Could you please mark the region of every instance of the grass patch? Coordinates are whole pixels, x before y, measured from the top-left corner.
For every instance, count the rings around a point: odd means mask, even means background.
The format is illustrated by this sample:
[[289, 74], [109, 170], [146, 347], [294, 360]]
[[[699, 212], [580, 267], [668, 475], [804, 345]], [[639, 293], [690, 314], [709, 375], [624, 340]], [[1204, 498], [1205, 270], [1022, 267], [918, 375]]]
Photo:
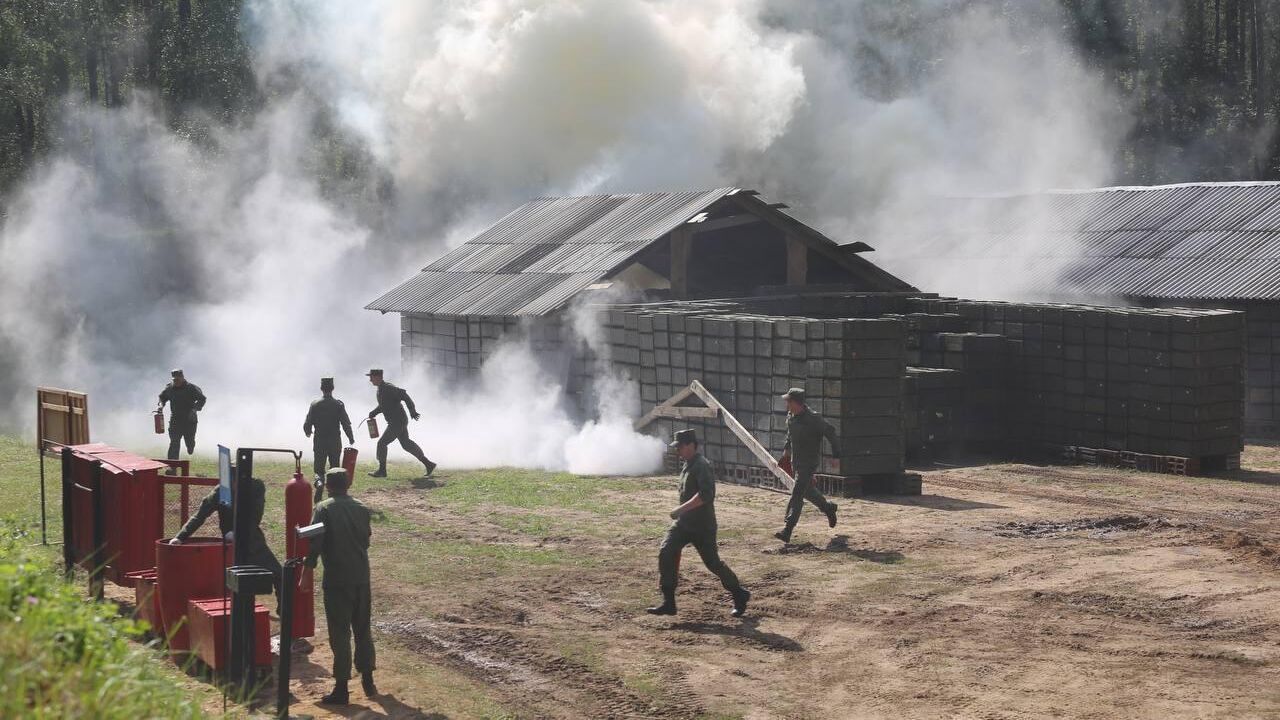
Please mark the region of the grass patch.
[[602, 492], [637, 488], [636, 481], [578, 476], [566, 473], [557, 473], [507, 468], [460, 473], [432, 492], [432, 499], [466, 510], [482, 505], [490, 505], [521, 509], [560, 508], [607, 514], [612, 512], [611, 503], [603, 503], [600, 496]]
[[605, 668], [604, 652], [605, 648], [603, 643], [585, 635], [581, 635], [565, 641], [557, 646], [557, 650], [562, 657], [571, 662], [581, 666], [592, 672], [601, 673]]
[[198, 700], [191, 698], [153, 650], [131, 642], [141, 636], [144, 627], [134, 621], [119, 616], [114, 605], [85, 601], [80, 589], [64, 582], [49, 553], [29, 548], [34, 539], [11, 520], [0, 522], [0, 717], [132, 719], [150, 717], [183, 718], [206, 718]]
[[661, 679], [649, 673], [627, 674], [623, 678], [623, 685], [630, 690], [656, 703], [665, 699], [666, 695], [664, 684]]
[[[38, 543], [40, 516], [39, 493], [40, 460], [35, 445], [9, 436], [0, 436], [0, 507], [5, 508], [6, 516], [11, 529], [30, 531], [34, 533], [34, 541]], [[61, 540], [61, 467], [58, 459], [46, 459], [46, 491], [48, 526], [48, 538], [52, 542]]]
[[431, 584], [473, 581], [477, 579], [509, 576], [570, 567], [588, 567], [596, 565], [600, 561], [588, 555], [572, 553], [556, 548], [533, 547], [509, 544], [497, 544], [452, 540], [419, 538], [409, 544], [385, 543], [372, 549], [384, 561], [374, 560], [382, 567], [397, 567], [397, 579], [403, 582]]

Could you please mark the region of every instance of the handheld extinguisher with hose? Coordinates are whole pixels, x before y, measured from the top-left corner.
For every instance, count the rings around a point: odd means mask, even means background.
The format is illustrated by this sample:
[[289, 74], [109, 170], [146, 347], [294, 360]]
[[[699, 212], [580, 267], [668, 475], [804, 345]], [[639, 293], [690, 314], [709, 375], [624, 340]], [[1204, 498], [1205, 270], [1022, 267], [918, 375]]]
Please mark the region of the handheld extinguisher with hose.
[[154, 430], [155, 434], [161, 435], [165, 434], [164, 414], [162, 406], [158, 406], [153, 414]]

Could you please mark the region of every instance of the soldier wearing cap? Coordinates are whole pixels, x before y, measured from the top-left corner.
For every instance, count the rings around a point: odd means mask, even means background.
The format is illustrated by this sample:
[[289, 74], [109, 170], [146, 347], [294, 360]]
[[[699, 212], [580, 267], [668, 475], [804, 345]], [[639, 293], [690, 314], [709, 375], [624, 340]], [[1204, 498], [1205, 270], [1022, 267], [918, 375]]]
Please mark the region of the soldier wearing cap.
[[315, 495], [314, 502], [319, 503], [322, 497], [326, 468], [339, 467], [342, 449], [340, 431], [345, 433], [349, 445], [354, 445], [354, 437], [350, 420], [343, 402], [333, 397], [334, 381], [331, 377], [321, 378], [320, 387], [323, 397], [311, 403], [303, 426], [304, 434], [313, 439], [313, 468], [315, 475]]
[[805, 390], [791, 387], [782, 397], [786, 402], [788, 411], [786, 440], [782, 458], [785, 462], [789, 457], [793, 468], [794, 485], [786, 511], [784, 529], [774, 535], [784, 542], [789, 542], [794, 528], [799, 520], [805, 500], [809, 500], [825, 514], [831, 528], [837, 525], [837, 505], [828, 501], [813, 485], [813, 476], [820, 466], [822, 438], [828, 439], [834, 456], [840, 455], [838, 436], [831, 424], [807, 407]]
[[312, 540], [305, 563], [306, 571], [298, 580], [303, 584], [306, 573], [312, 572], [320, 558], [324, 561], [323, 594], [329, 641], [333, 656], [334, 691], [320, 699], [322, 703], [344, 705], [349, 702], [348, 684], [352, 667], [352, 635], [355, 642], [354, 666], [362, 677], [362, 686], [367, 698], [378, 695], [373, 676], [376, 660], [371, 630], [371, 599], [368, 551], [371, 535], [371, 514], [368, 508], [347, 493], [351, 481], [343, 468], [334, 468], [327, 471], [325, 484], [329, 497], [318, 504], [313, 511], [312, 524], [322, 523], [326, 531]]
[[713, 470], [708, 460], [700, 452], [695, 430], [687, 429], [676, 433], [671, 444], [683, 462], [679, 494], [681, 505], [669, 513], [674, 522], [668, 530], [660, 548], [659, 557], [660, 588], [663, 595], [663, 602], [660, 606], [648, 608], [646, 612], [656, 615], [675, 615], [677, 611], [675, 600], [680, 555], [685, 545], [694, 545], [707, 569], [717, 576], [733, 600], [733, 617], [741, 617], [745, 612], [750, 593], [742, 587], [736, 575], [719, 557], [717, 542], [717, 524], [714, 506], [716, 485]]
[[167, 454], [168, 459], [175, 460], [179, 459], [181, 441], [185, 440], [188, 454], [193, 454], [198, 420], [198, 412], [202, 410], [206, 402], [206, 397], [198, 386], [185, 380], [183, 370], [174, 368], [171, 372], [171, 382], [160, 392], [157, 412], [161, 411], [167, 402], [170, 406], [170, 419], [168, 431], [170, 442]]
[[[417, 421], [420, 417], [411, 398], [406, 391], [384, 380], [382, 369], [371, 369], [366, 375], [377, 389], [377, 406], [367, 415], [371, 419], [382, 413], [386, 420], [387, 428], [378, 441], [377, 446], [378, 469], [368, 474], [373, 477], [386, 477], [386, 463], [388, 446], [392, 442], [398, 440], [402, 448], [419, 460], [425, 468], [425, 475], [429, 477], [437, 465], [428, 459], [418, 445], [408, 436], [408, 417]], [[408, 408], [407, 418], [402, 404]]]

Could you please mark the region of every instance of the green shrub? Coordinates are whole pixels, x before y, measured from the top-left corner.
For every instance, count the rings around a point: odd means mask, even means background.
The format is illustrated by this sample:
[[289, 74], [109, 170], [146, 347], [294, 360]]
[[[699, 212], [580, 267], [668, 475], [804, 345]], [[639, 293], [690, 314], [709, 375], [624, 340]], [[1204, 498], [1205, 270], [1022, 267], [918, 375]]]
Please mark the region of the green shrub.
[[30, 549], [33, 540], [10, 521], [0, 521], [0, 718], [198, 718], [206, 716], [197, 702], [191, 697], [177, 673], [165, 668], [157, 651], [134, 642], [143, 632], [141, 624], [120, 616], [114, 605], [87, 600], [81, 587], [66, 583], [50, 554]]

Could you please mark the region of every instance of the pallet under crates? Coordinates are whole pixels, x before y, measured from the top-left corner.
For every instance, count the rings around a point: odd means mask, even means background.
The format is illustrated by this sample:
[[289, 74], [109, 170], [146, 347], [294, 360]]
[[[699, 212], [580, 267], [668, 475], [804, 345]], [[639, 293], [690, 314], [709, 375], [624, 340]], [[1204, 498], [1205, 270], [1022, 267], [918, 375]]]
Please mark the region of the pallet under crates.
[[1200, 457], [1185, 457], [1165, 455], [1154, 455], [1134, 452], [1072, 446], [1051, 446], [1047, 448], [1069, 463], [1106, 467], [1124, 468], [1153, 473], [1186, 476], [1194, 476], [1240, 469], [1240, 452]]
[[[920, 495], [922, 491], [922, 476], [917, 473], [902, 473], [855, 476], [845, 476], [823, 473], [814, 473], [814, 486], [825, 496], [850, 498], [881, 495]], [[769, 471], [762, 467], [731, 464], [722, 464], [717, 467], [721, 479], [726, 482], [785, 493], [789, 493], [790, 489], [782, 485]]]

